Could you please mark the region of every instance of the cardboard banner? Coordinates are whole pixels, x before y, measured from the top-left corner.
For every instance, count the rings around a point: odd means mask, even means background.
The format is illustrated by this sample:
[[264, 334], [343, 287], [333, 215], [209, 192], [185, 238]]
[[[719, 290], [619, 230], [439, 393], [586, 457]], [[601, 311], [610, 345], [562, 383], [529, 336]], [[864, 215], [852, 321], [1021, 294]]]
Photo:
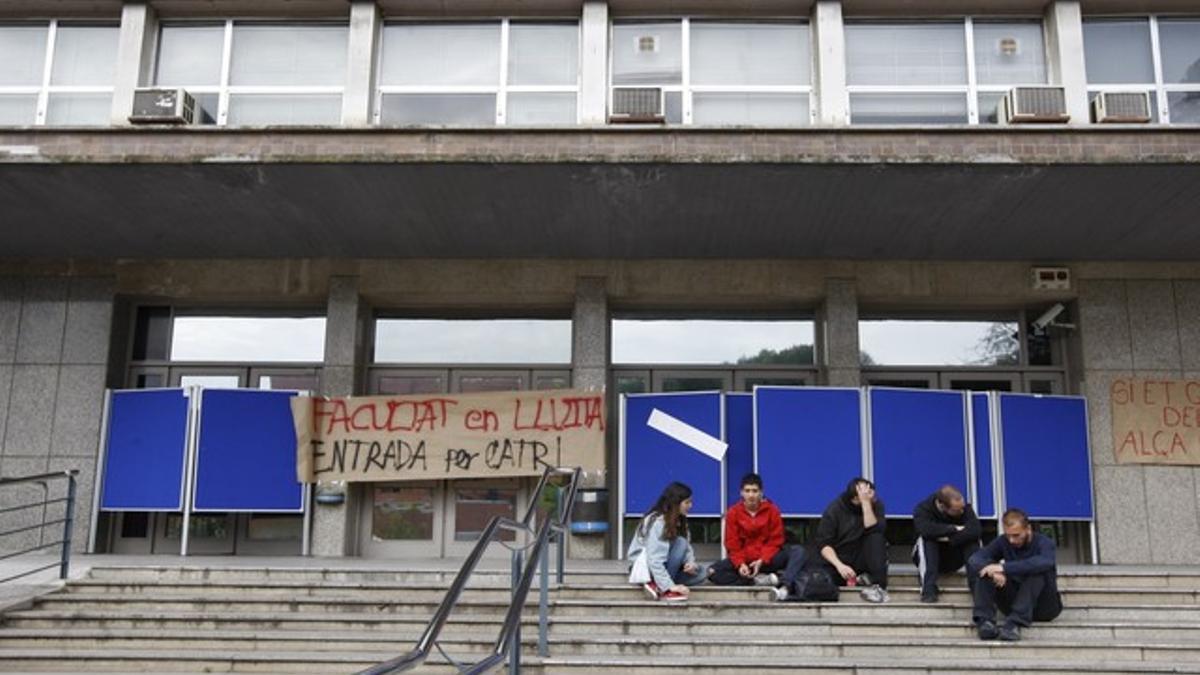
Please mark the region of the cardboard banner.
[[1125, 378], [1114, 381], [1110, 388], [1114, 452], [1117, 463], [1200, 465], [1200, 380], [1158, 380]]
[[466, 394], [354, 397], [295, 397], [291, 403], [297, 438], [297, 475], [300, 482], [331, 481], [391, 481], [540, 475], [547, 466], [581, 467], [590, 472], [604, 467], [605, 414], [603, 393], [574, 390]]

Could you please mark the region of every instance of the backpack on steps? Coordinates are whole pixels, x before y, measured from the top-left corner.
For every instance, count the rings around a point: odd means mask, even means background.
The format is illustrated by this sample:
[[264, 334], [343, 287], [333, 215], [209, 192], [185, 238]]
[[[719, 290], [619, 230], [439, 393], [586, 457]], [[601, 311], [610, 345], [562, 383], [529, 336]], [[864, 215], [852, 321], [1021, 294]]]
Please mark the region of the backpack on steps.
[[827, 571], [822, 569], [800, 571], [790, 591], [788, 599], [800, 602], [837, 601], [839, 597], [839, 588]]

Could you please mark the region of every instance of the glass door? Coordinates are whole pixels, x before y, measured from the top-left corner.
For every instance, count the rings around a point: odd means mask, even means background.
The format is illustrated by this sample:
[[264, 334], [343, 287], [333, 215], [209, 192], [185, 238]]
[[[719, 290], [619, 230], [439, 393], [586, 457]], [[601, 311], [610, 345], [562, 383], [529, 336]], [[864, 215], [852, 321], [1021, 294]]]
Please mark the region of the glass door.
[[1004, 392], [1021, 391], [1021, 379], [1018, 373], [962, 373], [949, 371], [940, 373], [941, 388], [953, 390], [986, 391], [1000, 391]]
[[[449, 480], [446, 498], [445, 553], [447, 557], [458, 558], [467, 555], [490, 520], [495, 516], [506, 516], [515, 520], [522, 516], [527, 503], [525, 479], [512, 479]], [[502, 530], [497, 537], [497, 542], [501, 541], [516, 545], [523, 545], [527, 540], [513, 531]], [[493, 543], [485, 554], [487, 558], [507, 559], [509, 551], [498, 543]]]
[[653, 375], [653, 391], [666, 393], [696, 391], [729, 391], [733, 389], [733, 380], [732, 371], [726, 370], [654, 370]]
[[373, 558], [420, 557], [438, 558], [444, 555], [443, 535], [444, 527], [444, 481], [423, 481], [421, 482], [373, 483], [364, 485], [365, 493], [359, 520], [361, 524], [360, 539], [363, 557]]

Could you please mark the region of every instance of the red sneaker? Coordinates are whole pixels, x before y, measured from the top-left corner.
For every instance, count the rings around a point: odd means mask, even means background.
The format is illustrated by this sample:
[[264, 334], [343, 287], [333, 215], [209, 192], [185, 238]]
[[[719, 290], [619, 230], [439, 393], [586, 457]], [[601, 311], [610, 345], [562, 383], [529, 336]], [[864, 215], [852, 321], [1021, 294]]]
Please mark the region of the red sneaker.
[[678, 603], [687, 601], [688, 596], [678, 592], [672, 591], [668, 591], [660, 595], [659, 600], [666, 602], [671, 602]]
[[656, 583], [653, 580], [642, 585], [643, 590], [648, 599], [653, 600], [658, 600], [660, 596]]

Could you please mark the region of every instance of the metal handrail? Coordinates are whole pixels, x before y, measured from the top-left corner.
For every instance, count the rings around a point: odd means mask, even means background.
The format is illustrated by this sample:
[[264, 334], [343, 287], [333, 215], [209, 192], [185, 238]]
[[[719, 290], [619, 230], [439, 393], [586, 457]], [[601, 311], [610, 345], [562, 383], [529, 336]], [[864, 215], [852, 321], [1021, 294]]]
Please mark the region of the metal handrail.
[[[423, 663], [436, 645], [441, 632], [478, 563], [497, 532], [502, 529], [535, 534], [527, 565], [521, 565], [523, 549], [515, 549], [513, 554], [514, 588], [511, 603], [491, 654], [479, 663], [458, 669], [466, 673], [483, 673], [501, 664], [508, 655], [518, 664], [520, 652], [519, 639], [521, 616], [536, 567], [542, 559], [552, 531], [560, 536], [558, 580], [562, 580], [562, 545], [582, 473], [580, 468], [547, 468], [543, 473], [524, 516], [520, 521], [501, 516], [493, 517], [485, 528], [463, 564], [415, 647], [405, 654], [362, 671], [356, 675], [388, 675], [417, 667]], [[560, 501], [558, 517], [547, 518], [534, 533], [530, 525], [543, 489], [552, 474], [571, 474], [566, 500]], [[541, 565], [543, 592], [547, 583], [546, 565]], [[541, 599], [544, 614], [545, 592]]]
[[[59, 579], [68, 579], [76, 496], [76, 478], [78, 470], [72, 469], [63, 471], [54, 472], [11, 478], [0, 478], [0, 489], [24, 483], [33, 483], [41, 485], [46, 496], [40, 501], [4, 509], [1, 513], [13, 512], [25, 509], [65, 502], [64, 514], [60, 519], [47, 520], [44, 511], [39, 524], [0, 531], [0, 537], [44, 528], [48, 526], [61, 524], [63, 528], [62, 539], [47, 543], [43, 541], [38, 545], [16, 551], [6, 552], [0, 559], [9, 559], [62, 544], [59, 561], [0, 579], [0, 583], [7, 582], [55, 567], [59, 567]], [[52, 480], [65, 478], [68, 482], [66, 498], [49, 499], [47, 483]]]

